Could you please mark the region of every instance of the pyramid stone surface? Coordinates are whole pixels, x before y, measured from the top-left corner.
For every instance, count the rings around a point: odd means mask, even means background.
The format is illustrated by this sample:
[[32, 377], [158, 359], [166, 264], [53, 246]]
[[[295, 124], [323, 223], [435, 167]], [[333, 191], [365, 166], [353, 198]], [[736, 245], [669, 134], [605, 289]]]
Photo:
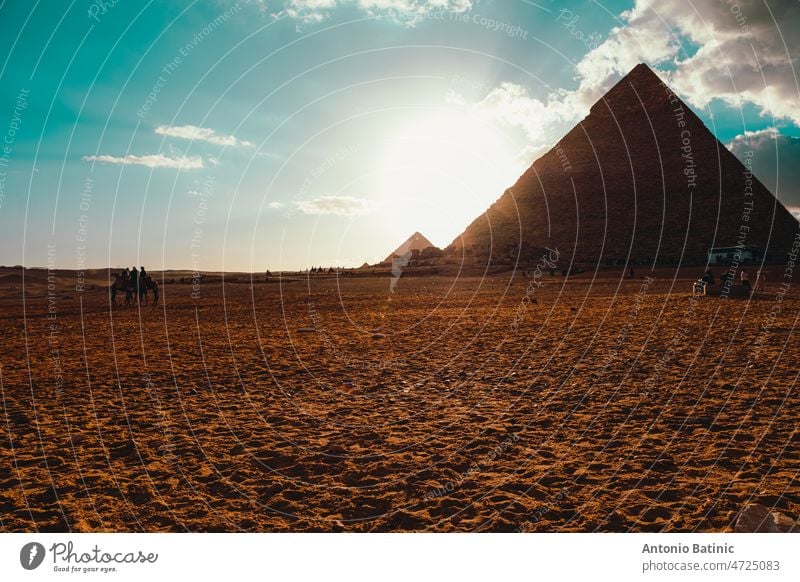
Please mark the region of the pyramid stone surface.
[[591, 108], [590, 114], [524, 173], [515, 184], [447, 248], [451, 252], [468, 254], [478, 260], [501, 262], [535, 260], [545, 247], [558, 248], [562, 261], [581, 263], [705, 264], [710, 247], [756, 245], [779, 261], [789, 251], [798, 227], [797, 221], [722, 143], [718, 141], [705, 125], [646, 65], [639, 64]]

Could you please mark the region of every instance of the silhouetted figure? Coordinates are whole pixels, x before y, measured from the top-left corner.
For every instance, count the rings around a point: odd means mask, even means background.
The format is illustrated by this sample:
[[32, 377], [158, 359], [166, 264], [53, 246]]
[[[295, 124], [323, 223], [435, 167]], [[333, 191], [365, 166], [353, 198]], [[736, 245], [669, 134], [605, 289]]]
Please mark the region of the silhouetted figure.
[[634, 270], [632, 266], [629, 267], [628, 277], [629, 279], [633, 279], [634, 277]]
[[145, 268], [141, 265], [139, 275], [138, 298], [140, 304], [144, 303], [145, 305], [147, 302], [147, 292], [149, 285], [149, 276], [146, 272]]
[[125, 295], [124, 306], [130, 306], [132, 301], [132, 292], [131, 287], [130, 272], [127, 267], [122, 274], [122, 287], [125, 291]]
[[715, 279], [713, 273], [709, 268], [704, 274], [702, 278], [702, 281], [709, 287], [714, 285], [715, 283]]
[[742, 269], [740, 273], [740, 278], [742, 286], [747, 289], [750, 289], [750, 285], [749, 276], [746, 270]]
[[121, 289], [122, 277], [122, 273], [113, 273], [114, 282], [111, 284], [110, 289], [111, 300], [112, 306], [117, 306], [116, 299], [117, 291]]
[[144, 283], [147, 290], [152, 291], [153, 296], [152, 307], [158, 305], [159, 299], [159, 286], [158, 281], [147, 275]]
[[765, 285], [767, 278], [767, 273], [761, 269], [758, 269], [756, 277], [756, 286], [755, 291], [765, 291], [766, 287]]
[[130, 270], [130, 278], [129, 285], [130, 291], [137, 300], [138, 302], [139, 284], [139, 274], [135, 266]]

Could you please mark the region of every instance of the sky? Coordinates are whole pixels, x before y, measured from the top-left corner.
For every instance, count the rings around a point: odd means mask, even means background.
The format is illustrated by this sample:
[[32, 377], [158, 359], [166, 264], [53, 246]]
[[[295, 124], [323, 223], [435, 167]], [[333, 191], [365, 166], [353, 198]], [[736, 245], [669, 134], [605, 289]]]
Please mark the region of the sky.
[[293, 270], [322, 265], [356, 266], [381, 260], [416, 230], [444, 248], [537, 158], [586, 115], [591, 104], [640, 61], [649, 64], [698, 113], [715, 135], [738, 155], [754, 151], [754, 171], [789, 209], [800, 209], [800, 93], [796, 64], [800, 55], [800, 2], [792, 1], [724, 0], [537, 1], [519, 0], [201, 0], [190, 1], [74, 0], [56, 11], [51, 3], [29, 0], [0, 1], [0, 264], [74, 269], [144, 265], [151, 271], [169, 268], [236, 271]]

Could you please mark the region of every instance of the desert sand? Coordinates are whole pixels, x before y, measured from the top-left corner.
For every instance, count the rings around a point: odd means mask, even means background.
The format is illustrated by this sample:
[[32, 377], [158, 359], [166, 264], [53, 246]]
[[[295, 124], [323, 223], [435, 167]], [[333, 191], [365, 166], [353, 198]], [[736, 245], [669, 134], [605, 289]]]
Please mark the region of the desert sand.
[[553, 532], [634, 531], [729, 531], [744, 505], [758, 502], [796, 519], [800, 513], [800, 448], [798, 374], [800, 296], [778, 287], [779, 266], [768, 289], [753, 298], [691, 298], [692, 270], [643, 272], [628, 280], [620, 269], [536, 280], [501, 273], [486, 277], [404, 277], [390, 294], [390, 277], [293, 279], [203, 283], [193, 298], [191, 284], [162, 286], [161, 306], [111, 309], [101, 276], [81, 293], [74, 290], [74, 276], [63, 272], [50, 299], [43, 271], [27, 271], [24, 288], [19, 270], [4, 270], [0, 283], [2, 413], [0, 417], [0, 528], [4, 531], [530, 531]]

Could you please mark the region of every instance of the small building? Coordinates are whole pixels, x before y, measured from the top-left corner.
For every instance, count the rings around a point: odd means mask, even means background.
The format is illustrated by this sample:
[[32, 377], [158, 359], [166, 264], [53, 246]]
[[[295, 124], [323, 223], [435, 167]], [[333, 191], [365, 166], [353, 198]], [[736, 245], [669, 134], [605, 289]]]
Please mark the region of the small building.
[[746, 263], [747, 262], [760, 262], [763, 258], [763, 253], [759, 246], [752, 245], [743, 245], [745, 246], [722, 247], [713, 248], [709, 250], [709, 264], [728, 264], [732, 262]]

